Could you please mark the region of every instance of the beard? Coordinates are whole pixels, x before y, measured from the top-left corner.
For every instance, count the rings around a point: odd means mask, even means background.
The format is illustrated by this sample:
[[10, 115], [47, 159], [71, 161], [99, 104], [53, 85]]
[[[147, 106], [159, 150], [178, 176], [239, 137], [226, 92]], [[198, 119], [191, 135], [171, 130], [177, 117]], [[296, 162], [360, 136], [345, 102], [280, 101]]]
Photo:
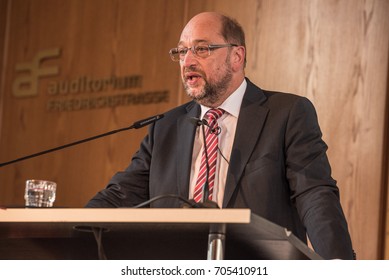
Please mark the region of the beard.
[[205, 84], [201, 90], [196, 94], [194, 90], [192, 90], [184, 81], [184, 87], [186, 92], [188, 96], [198, 103], [204, 105], [211, 108], [213, 104], [219, 104], [221, 100], [225, 94], [227, 90], [230, 85], [232, 78], [232, 71], [229, 63], [226, 60], [226, 67], [224, 72], [222, 76], [216, 81], [209, 81], [206, 76], [204, 72], [194, 69], [189, 69], [196, 72], [201, 73]]

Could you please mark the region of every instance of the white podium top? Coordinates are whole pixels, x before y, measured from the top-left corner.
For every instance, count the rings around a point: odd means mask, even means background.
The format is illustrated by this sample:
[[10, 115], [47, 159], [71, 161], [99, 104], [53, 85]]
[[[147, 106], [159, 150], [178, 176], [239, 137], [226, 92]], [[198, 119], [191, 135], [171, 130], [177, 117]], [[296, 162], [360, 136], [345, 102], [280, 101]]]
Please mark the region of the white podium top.
[[250, 217], [251, 211], [247, 209], [187, 209], [189, 208], [179, 209], [151, 208], [143, 209], [119, 208], [70, 208], [66, 209], [60, 208], [24, 208], [20, 209], [11, 208], [7, 209], [0, 209], [0, 223], [32, 223], [36, 222], [65, 223], [72, 223], [76, 222], [89, 223], [233, 223], [246, 224], [250, 223]]

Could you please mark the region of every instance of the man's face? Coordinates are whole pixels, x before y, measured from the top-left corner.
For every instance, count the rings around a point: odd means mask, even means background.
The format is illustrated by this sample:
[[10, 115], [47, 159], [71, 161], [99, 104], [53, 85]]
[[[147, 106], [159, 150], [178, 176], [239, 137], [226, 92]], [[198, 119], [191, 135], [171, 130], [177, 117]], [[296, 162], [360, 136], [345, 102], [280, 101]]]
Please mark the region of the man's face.
[[[230, 94], [229, 89], [231, 82], [232, 74], [229, 48], [222, 48], [211, 51], [211, 55], [203, 58], [194, 55], [190, 49], [180, 63], [181, 75], [184, 87], [188, 95], [199, 103], [209, 107], [217, 106]], [[193, 46], [215, 44], [227, 44], [220, 34], [221, 24], [217, 19], [203, 17], [201, 18], [192, 19], [184, 29], [182, 33], [178, 47], [181, 48], [185, 47], [189, 48]]]

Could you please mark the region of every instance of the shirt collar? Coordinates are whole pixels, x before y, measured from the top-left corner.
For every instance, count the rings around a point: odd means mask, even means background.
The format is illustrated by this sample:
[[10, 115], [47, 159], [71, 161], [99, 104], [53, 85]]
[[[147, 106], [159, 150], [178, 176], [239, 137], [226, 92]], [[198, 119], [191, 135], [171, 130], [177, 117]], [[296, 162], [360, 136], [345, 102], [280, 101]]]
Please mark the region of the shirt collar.
[[[243, 81], [239, 87], [218, 107], [224, 110], [234, 117], [238, 118], [241, 106], [241, 105], [245, 91], [246, 91], [247, 85], [246, 79], [243, 79]], [[200, 119], [203, 119], [205, 114], [210, 108], [203, 105], [199, 105], [201, 106], [201, 114]]]

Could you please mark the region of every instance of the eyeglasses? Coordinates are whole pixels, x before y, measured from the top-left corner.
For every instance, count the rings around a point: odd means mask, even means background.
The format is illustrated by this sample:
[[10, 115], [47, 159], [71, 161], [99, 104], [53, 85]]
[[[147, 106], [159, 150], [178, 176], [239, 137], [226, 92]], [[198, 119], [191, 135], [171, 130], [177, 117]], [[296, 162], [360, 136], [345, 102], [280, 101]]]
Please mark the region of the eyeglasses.
[[205, 58], [211, 55], [211, 51], [221, 48], [239, 46], [235, 44], [215, 44], [213, 45], [201, 45], [193, 46], [189, 48], [184, 47], [174, 48], [169, 51], [170, 56], [173, 61], [177, 62], [181, 60], [182, 61], [189, 50], [196, 56], [201, 58]]

